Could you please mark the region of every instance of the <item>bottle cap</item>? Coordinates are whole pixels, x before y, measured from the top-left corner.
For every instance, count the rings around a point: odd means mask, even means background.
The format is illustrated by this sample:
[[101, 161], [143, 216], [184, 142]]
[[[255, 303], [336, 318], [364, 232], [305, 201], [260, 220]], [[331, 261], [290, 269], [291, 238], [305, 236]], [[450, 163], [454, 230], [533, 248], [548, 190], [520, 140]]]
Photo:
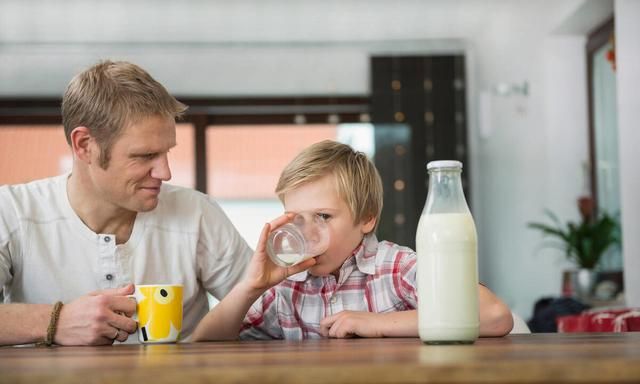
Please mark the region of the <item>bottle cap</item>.
[[454, 160], [439, 160], [437, 161], [432, 161], [427, 164], [427, 170], [429, 170], [437, 168], [457, 168], [462, 169], [463, 165], [462, 162]]

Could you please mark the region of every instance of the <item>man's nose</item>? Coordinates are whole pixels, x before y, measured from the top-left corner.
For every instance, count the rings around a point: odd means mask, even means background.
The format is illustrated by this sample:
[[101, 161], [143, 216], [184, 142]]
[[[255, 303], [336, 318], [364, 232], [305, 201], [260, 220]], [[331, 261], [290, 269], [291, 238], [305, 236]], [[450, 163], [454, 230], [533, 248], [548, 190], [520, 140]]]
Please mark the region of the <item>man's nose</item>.
[[168, 158], [167, 154], [163, 154], [156, 159], [151, 170], [151, 177], [165, 181], [170, 180], [172, 176], [169, 165]]

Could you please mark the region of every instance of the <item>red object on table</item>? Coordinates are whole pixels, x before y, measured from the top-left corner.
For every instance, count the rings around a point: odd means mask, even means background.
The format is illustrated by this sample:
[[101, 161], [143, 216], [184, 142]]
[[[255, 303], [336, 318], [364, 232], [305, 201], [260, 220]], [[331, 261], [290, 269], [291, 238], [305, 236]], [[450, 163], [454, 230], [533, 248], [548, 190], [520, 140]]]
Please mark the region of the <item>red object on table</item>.
[[558, 332], [617, 332], [640, 331], [640, 309], [621, 309], [617, 310], [605, 310], [597, 311], [589, 310], [577, 315], [559, 316], [556, 320]]

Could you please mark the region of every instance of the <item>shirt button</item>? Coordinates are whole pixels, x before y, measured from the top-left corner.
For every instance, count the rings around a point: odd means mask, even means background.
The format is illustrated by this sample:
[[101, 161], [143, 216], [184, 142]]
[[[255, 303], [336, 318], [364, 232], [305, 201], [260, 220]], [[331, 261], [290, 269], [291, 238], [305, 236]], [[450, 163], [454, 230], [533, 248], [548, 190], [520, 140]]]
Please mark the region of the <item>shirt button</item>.
[[111, 241], [111, 237], [109, 236], [105, 236], [104, 239], [105, 243], [106, 241], [107, 243]]
[[337, 298], [336, 296], [332, 296], [330, 300], [331, 305], [332, 304], [335, 304], [337, 302]]
[[113, 279], [113, 275], [112, 274], [108, 274], [104, 277], [108, 280], [112, 280]]

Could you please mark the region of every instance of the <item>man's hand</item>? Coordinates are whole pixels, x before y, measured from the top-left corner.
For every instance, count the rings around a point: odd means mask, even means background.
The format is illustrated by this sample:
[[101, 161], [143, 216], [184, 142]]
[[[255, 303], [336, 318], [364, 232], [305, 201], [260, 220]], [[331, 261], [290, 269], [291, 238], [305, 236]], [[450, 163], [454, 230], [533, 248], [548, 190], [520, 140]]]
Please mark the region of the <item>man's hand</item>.
[[322, 319], [320, 323], [320, 332], [324, 337], [339, 338], [347, 338], [356, 336], [365, 337], [383, 337], [380, 324], [382, 321], [383, 314], [358, 311], [343, 311], [333, 315]]
[[128, 336], [136, 331], [137, 323], [130, 318], [135, 312], [137, 303], [126, 296], [134, 293], [133, 283], [120, 288], [97, 291], [81, 297], [63, 306], [60, 315], [54, 339], [55, 344], [66, 345], [110, 345], [116, 340], [122, 342], [127, 340]]

